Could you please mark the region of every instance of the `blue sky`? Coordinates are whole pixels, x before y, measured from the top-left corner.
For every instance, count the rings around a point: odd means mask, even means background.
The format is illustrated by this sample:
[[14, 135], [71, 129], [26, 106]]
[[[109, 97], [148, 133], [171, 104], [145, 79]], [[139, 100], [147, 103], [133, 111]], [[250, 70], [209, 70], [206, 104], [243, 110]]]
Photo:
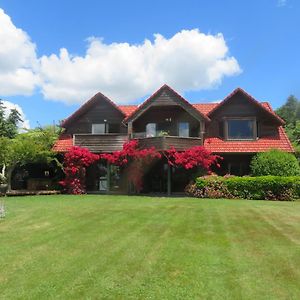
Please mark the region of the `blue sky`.
[[[2, 38], [7, 41], [11, 38], [13, 45], [18, 44], [18, 48], [0, 55], [0, 64], [3, 76], [2, 88], [0, 83], [0, 98], [19, 105], [23, 110], [32, 127], [57, 122], [70, 114], [84, 101], [91, 97], [96, 90], [103, 92], [117, 102], [138, 103], [146, 96], [157, 89], [162, 81], [166, 81], [192, 102], [207, 102], [221, 99], [238, 86], [243, 88], [257, 99], [270, 102], [274, 108], [280, 106], [291, 93], [300, 98], [300, 37], [299, 24], [300, 0], [220, 1], [76, 1], [0, 0], [0, 6], [3, 10], [2, 17], [10, 17], [10, 23], [6, 20], [7, 27], [12, 27]], [[31, 74], [19, 77], [17, 84], [12, 74], [21, 69], [30, 69]], [[15, 42], [14, 30], [19, 30], [28, 35], [20, 42]], [[24, 59], [20, 62], [8, 53], [24, 53]], [[163, 36], [162, 41], [155, 41], [154, 33]], [[193, 41], [193, 36], [200, 42], [196, 45]], [[149, 40], [150, 46], [144, 43], [145, 39]], [[61, 47], [66, 49], [64, 53], [60, 53]], [[142, 73], [143, 64], [148, 64]], [[216, 51], [216, 55], [211, 55], [210, 51]], [[7, 63], [11, 57], [13, 62]]]

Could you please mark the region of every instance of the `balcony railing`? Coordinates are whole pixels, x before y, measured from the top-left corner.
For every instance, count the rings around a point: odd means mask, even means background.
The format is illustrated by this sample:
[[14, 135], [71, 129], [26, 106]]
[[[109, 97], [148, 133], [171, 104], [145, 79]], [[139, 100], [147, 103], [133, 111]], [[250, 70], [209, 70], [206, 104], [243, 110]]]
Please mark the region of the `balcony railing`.
[[123, 144], [127, 141], [128, 141], [128, 135], [122, 134], [124, 135], [117, 133], [119, 134], [75, 134], [74, 137], [74, 146], [78, 146], [87, 148], [91, 151], [95, 153], [106, 152], [111, 152], [120, 150], [123, 148]]
[[[102, 153], [118, 151], [123, 148], [123, 144], [129, 140], [128, 135], [122, 134], [74, 134], [74, 146], [78, 146], [87, 148], [91, 151], [95, 153]], [[202, 143], [201, 138], [197, 137], [162, 136], [150, 137], [144, 137], [147, 135], [139, 133], [132, 136], [139, 141], [139, 146], [142, 148], [146, 148], [155, 147], [159, 151], [169, 150], [172, 145], [176, 150], [180, 151], [185, 150], [191, 147], [196, 146], [200, 146]]]
[[174, 146], [176, 150], [181, 151], [185, 150], [192, 147], [202, 145], [202, 143], [201, 138], [195, 137], [188, 137], [168, 136], [163, 136], [159, 137], [153, 137], [139, 138], [139, 146], [143, 148], [146, 148], [155, 147], [157, 150], [162, 151], [170, 149], [170, 147]]

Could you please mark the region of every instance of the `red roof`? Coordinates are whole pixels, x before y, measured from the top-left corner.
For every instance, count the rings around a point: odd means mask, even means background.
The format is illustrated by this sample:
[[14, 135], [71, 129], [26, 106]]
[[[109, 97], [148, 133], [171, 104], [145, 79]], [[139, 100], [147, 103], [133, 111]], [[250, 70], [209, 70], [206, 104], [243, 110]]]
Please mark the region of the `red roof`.
[[73, 139], [71, 135], [64, 134], [63, 133], [55, 143], [53, 147], [53, 151], [60, 152], [65, 152], [69, 150], [73, 145]]
[[214, 153], [250, 153], [263, 152], [267, 151], [271, 149], [278, 149], [287, 152], [295, 152], [282, 126], [278, 127], [278, 135], [275, 137], [262, 137], [257, 140], [251, 141], [231, 141], [223, 140], [217, 137], [210, 138], [206, 138], [204, 142], [205, 148]]
[[[251, 141], [227, 141], [217, 137], [206, 138], [203, 145], [209, 150], [215, 153], [254, 153], [267, 151], [274, 148], [289, 152], [295, 152], [282, 126], [278, 127], [278, 133], [276, 137], [262, 137], [257, 140]], [[268, 102], [259, 102], [241, 88], [237, 88], [220, 103], [204, 103], [190, 104], [209, 120], [209, 116], [236, 93], [239, 92], [243, 93], [253, 103], [269, 113], [282, 124], [285, 122], [274, 112]], [[164, 85], [141, 105], [116, 105], [109, 99], [100, 93], [97, 94], [88, 101], [66, 120], [61, 124], [64, 126], [78, 116], [91, 107], [92, 104], [100, 97], [110, 103], [120, 111], [127, 119], [143, 106], [159, 92], [162, 88], [166, 87], [176, 93], [173, 89], [166, 85]], [[73, 146], [73, 140], [71, 135], [62, 134], [53, 146], [53, 150], [59, 152], [65, 152]], [[184, 101], [188, 103], [182, 96], [178, 95]]]
[[119, 108], [125, 115], [127, 117], [130, 115], [137, 109], [138, 105], [118, 105]]
[[[195, 108], [201, 113], [205, 115], [209, 115], [207, 114], [219, 104], [217, 103], [196, 103], [198, 104], [193, 104], [191, 105]], [[135, 111], [138, 107], [138, 105], [118, 105], [119, 108], [126, 116], [127, 117], [135, 112]]]
[[208, 115], [217, 105], [218, 107], [218, 103], [200, 103], [196, 104], [192, 104], [193, 106], [194, 107], [199, 111], [205, 115]]

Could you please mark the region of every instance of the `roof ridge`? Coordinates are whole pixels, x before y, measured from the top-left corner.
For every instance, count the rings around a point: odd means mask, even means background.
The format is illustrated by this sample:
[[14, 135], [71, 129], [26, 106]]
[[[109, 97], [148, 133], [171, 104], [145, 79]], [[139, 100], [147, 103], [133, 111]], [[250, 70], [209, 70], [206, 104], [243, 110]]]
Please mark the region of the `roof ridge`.
[[67, 118], [62, 121], [61, 125], [62, 127], [66, 125], [66, 123], [68, 123], [74, 118], [78, 115], [79, 117], [87, 108], [88, 110], [89, 106], [94, 101], [96, 101], [99, 96], [103, 99], [109, 103], [114, 107], [125, 117], [127, 117], [126, 116], [122, 110], [118, 107], [118, 105], [106, 96], [100, 92], [98, 92], [88, 100], [83, 103], [80, 107]]
[[284, 120], [277, 115], [272, 109], [269, 103], [267, 102], [270, 109], [268, 109], [261, 104], [264, 102], [261, 102], [256, 99], [251, 95], [245, 91], [245, 90], [240, 87], [239, 87], [235, 89], [228, 95], [211, 111], [210, 111], [208, 115], [212, 114], [215, 111], [230, 99], [236, 94], [239, 92], [240, 92], [247, 96], [252, 102], [260, 107], [267, 112], [274, 116], [281, 124], [285, 124]]
[[[170, 91], [172, 92], [188, 105], [195, 109], [193, 106], [193, 104], [188, 101], [181, 95], [167, 84], [163, 84], [162, 86], [151, 95], [138, 106], [137, 110], [136, 110], [129, 115], [124, 119], [124, 122], [128, 122], [126, 121], [135, 114], [138, 110], [142, 108], [160, 92], [164, 89], [166, 88]], [[209, 121], [210, 121], [209, 117], [207, 115], [196, 109], [197, 112], [200, 113], [203, 118]]]

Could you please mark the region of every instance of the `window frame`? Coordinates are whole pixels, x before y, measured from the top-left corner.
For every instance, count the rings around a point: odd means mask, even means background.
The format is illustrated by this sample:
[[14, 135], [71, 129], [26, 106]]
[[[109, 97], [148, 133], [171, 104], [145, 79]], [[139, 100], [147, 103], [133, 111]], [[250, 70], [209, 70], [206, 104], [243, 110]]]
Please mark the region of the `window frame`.
[[[182, 138], [189, 137], [190, 137], [190, 132], [191, 128], [190, 127], [190, 123], [186, 121], [179, 121], [177, 127], [178, 127], [177, 134], [178, 132], [178, 137], [184, 137]], [[181, 136], [180, 133], [180, 124], [188, 124], [188, 135], [186, 136]]]
[[[257, 121], [256, 117], [227, 117], [225, 118], [224, 119], [224, 138], [229, 141], [253, 141], [258, 139], [257, 122]], [[252, 121], [253, 123], [252, 138], [235, 138], [229, 137], [229, 122], [227, 122], [232, 120], [248, 121]]]
[[[156, 137], [157, 135], [157, 123], [153, 122], [150, 122], [146, 124], [145, 133], [145, 137], [147, 138], [152, 137]], [[147, 128], [148, 124], [149, 126], [150, 124], [155, 125], [154, 134], [155, 135], [151, 136], [150, 135], [148, 136]]]
[[[108, 123], [93, 123], [92, 126], [92, 131], [91, 129], [92, 134], [106, 134], [108, 133], [109, 125]], [[95, 132], [94, 127], [96, 125], [104, 125], [104, 131], [103, 133], [99, 133]]]

